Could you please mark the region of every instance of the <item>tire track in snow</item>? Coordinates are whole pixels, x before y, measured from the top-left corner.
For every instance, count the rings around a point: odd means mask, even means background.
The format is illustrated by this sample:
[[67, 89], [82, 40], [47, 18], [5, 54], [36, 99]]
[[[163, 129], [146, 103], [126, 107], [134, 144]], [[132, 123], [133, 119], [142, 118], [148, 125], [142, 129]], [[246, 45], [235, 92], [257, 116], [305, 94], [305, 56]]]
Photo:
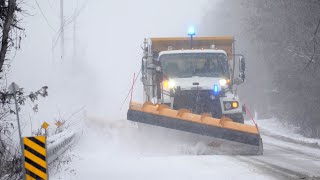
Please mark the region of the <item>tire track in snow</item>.
[[298, 140], [291, 138], [279, 135], [273, 134], [267, 130], [266, 130], [262, 128], [260, 128], [262, 136], [266, 136], [277, 139], [278, 140], [285, 141], [290, 143], [294, 143], [294, 144], [306, 146], [312, 148], [320, 149], [320, 145], [316, 142], [313, 143], [309, 142], [303, 142], [305, 141]]
[[277, 179], [303, 179], [310, 180], [318, 177], [309, 177], [308, 175], [291, 170], [271, 163], [269, 163], [260, 159], [259, 159], [252, 157], [239, 156], [235, 156], [234, 158], [239, 161], [244, 163], [249, 164], [255, 169], [259, 170], [272, 176]]
[[283, 152], [286, 152], [291, 154], [295, 154], [304, 155], [302, 156], [307, 157], [313, 160], [320, 161], [320, 157], [315, 154], [312, 154], [298, 150], [294, 149], [290, 147], [286, 147], [278, 145], [271, 143], [265, 143], [265, 145], [271, 146], [278, 149]]
[[270, 175], [276, 178], [283, 179], [297, 179], [316, 180], [320, 180], [320, 151], [317, 147], [312, 147], [299, 143], [289, 141], [273, 137], [274, 136], [263, 135], [264, 147], [264, 155], [260, 156], [235, 156], [235, 159], [247, 164], [253, 168]]

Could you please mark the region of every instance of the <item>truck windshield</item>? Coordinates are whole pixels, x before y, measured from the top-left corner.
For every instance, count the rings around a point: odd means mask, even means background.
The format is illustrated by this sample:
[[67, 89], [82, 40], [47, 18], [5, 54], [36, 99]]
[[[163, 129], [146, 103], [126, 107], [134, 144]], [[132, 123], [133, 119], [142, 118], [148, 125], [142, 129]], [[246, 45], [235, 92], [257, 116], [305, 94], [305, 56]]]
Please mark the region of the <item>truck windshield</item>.
[[228, 64], [226, 55], [222, 53], [181, 53], [177, 54], [165, 54], [160, 56], [160, 62], [163, 70], [163, 74], [168, 78], [183, 78], [195, 76], [204, 77], [228, 77]]

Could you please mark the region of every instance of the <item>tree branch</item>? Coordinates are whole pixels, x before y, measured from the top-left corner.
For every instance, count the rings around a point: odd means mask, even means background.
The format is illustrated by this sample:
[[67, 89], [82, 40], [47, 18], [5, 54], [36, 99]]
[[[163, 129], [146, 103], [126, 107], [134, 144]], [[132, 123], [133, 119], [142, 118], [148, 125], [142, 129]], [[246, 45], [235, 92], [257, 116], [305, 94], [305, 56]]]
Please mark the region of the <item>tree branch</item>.
[[316, 49], [317, 40], [316, 42], [317, 33], [319, 29], [320, 23], [320, 18], [319, 21], [317, 25], [316, 29], [314, 33], [314, 36], [312, 40], [314, 44], [313, 45], [313, 53], [310, 59], [306, 65], [303, 70], [304, 71], [308, 68], [313, 61], [315, 55]]
[[0, 72], [2, 72], [3, 65], [5, 60], [6, 53], [8, 48], [8, 43], [9, 33], [11, 28], [10, 28], [14, 18], [14, 14], [16, 7], [16, 0], [9, 0], [8, 3], [8, 12], [6, 17], [5, 20], [3, 28], [3, 35], [1, 44], [0, 57]]

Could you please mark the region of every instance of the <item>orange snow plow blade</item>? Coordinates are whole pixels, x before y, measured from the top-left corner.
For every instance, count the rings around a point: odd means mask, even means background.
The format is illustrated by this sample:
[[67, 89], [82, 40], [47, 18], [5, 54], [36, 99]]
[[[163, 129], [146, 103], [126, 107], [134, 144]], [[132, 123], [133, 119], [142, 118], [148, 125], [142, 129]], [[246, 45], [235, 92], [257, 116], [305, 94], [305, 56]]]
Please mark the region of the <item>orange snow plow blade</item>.
[[211, 117], [207, 114], [200, 115], [191, 113], [189, 110], [185, 109], [176, 110], [170, 109], [167, 105], [159, 104], [155, 105], [150, 102], [146, 102], [143, 104], [132, 102], [130, 105], [127, 115], [128, 120], [151, 125], [156, 126], [172, 129], [209, 137], [224, 143], [230, 144], [232, 148], [243, 149], [245, 150], [245, 152], [241, 151], [241, 154], [262, 154], [263, 149], [262, 142], [258, 128], [255, 126], [233, 122], [230, 118], [224, 117], [220, 119], [215, 118]]

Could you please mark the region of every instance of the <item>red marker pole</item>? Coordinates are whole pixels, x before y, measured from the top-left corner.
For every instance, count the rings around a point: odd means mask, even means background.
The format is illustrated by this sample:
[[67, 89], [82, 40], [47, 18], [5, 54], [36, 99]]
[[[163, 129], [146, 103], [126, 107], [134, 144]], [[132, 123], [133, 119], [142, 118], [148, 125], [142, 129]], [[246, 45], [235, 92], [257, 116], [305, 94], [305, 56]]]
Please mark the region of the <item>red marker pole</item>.
[[245, 104], [244, 105], [244, 106], [246, 110], [247, 114], [248, 113], [256, 127], [256, 128], [260, 135], [260, 132], [258, 126], [253, 117], [251, 113]]

